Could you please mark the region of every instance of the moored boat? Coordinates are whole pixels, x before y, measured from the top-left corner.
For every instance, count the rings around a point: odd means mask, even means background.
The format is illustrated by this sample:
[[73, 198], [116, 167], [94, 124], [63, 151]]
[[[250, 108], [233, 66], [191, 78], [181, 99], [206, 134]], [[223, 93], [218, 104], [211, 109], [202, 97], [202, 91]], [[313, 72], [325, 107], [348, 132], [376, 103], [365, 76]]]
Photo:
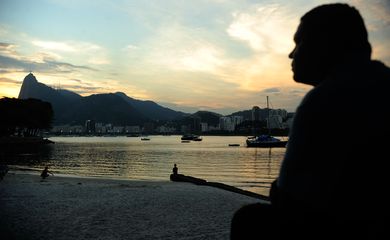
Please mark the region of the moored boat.
[[259, 135], [261, 136], [249, 137], [246, 141], [247, 147], [254, 147], [273, 148], [281, 148], [286, 147], [288, 141], [284, 141], [269, 135]]
[[200, 136], [193, 134], [186, 134], [182, 136], [181, 139], [182, 140], [197, 141], [202, 141], [202, 138]]
[[257, 136], [248, 137], [246, 141], [247, 147], [272, 148], [282, 148], [286, 147], [288, 141], [281, 140], [272, 136], [271, 137], [270, 120], [270, 115], [269, 100], [267, 95], [267, 103], [268, 115], [267, 124], [268, 134], [265, 134]]

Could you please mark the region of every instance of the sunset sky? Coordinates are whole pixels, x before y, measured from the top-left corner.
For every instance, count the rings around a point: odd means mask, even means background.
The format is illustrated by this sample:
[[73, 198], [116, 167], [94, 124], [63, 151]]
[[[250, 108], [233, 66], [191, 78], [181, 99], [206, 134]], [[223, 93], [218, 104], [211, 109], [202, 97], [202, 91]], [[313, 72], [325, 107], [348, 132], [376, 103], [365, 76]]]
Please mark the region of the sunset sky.
[[[0, 96], [17, 97], [24, 77], [32, 71], [39, 81], [51, 86], [71, 90], [85, 96], [93, 94], [121, 91], [134, 98], [144, 100], [152, 100], [162, 105], [187, 112], [207, 110], [228, 114], [238, 110], [250, 109], [255, 105], [265, 108], [266, 96], [270, 96], [272, 107], [293, 111], [310, 87], [292, 81], [291, 62], [287, 56], [294, 46], [293, 36], [302, 15], [317, 5], [335, 1], [307, 0], [285, 0], [281, 1], [261, 0], [127, 0], [0, 0]], [[373, 47], [373, 57], [390, 65], [390, 0], [349, 0], [344, 2], [354, 6], [361, 12], [368, 28], [370, 41]]]

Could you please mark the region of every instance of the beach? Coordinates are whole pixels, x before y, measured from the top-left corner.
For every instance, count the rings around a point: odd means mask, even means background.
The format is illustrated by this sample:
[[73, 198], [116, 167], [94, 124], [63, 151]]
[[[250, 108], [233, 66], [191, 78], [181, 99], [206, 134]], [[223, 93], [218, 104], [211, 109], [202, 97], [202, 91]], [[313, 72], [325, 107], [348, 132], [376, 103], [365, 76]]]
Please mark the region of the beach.
[[244, 205], [262, 201], [255, 198], [209, 186], [201, 186], [189, 183], [169, 181], [167, 175], [167, 181], [150, 181], [120, 180], [96, 178], [81, 178], [65, 176], [51, 176], [44, 180], [40, 178], [39, 173], [31, 174], [14, 171], [10, 171], [0, 183], [0, 228], [2, 239], [229, 239], [231, 219], [235, 211]]

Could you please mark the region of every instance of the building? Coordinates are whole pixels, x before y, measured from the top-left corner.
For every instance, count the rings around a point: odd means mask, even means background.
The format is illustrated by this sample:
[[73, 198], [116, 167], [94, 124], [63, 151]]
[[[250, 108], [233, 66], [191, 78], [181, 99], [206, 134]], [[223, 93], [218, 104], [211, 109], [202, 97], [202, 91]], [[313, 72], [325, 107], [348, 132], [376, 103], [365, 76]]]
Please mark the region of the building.
[[270, 109], [269, 122], [269, 128], [274, 129], [272, 128], [282, 129], [286, 128], [284, 122], [287, 118], [288, 113], [286, 110], [282, 109], [272, 109], [271, 111]]
[[155, 130], [154, 123], [150, 122], [146, 122], [148, 123], [144, 123], [143, 126], [143, 133], [146, 134], [150, 134], [154, 133]]
[[230, 132], [235, 131], [236, 126], [241, 123], [242, 123], [244, 119], [243, 116], [230, 116], [228, 117], [221, 117], [220, 120], [220, 129], [225, 131], [229, 131]]
[[271, 115], [269, 118], [269, 125], [268, 125], [270, 129], [279, 129], [283, 128], [284, 124], [283, 126], [283, 118], [281, 116], [277, 115]]
[[88, 133], [95, 133], [96, 128], [95, 127], [95, 121], [93, 120], [86, 120], [85, 125], [85, 132]]
[[76, 134], [77, 135], [81, 134], [85, 132], [85, 128], [83, 126], [79, 125], [69, 126], [71, 125], [60, 125], [58, 126], [53, 126], [53, 127], [50, 132], [56, 134], [72, 135]]
[[113, 129], [113, 133], [116, 134], [121, 134], [125, 132], [125, 127], [123, 126], [114, 126]]
[[252, 116], [251, 120], [254, 121], [258, 121], [262, 120], [260, 118], [260, 108], [258, 106], [254, 106], [252, 109]]
[[208, 124], [207, 122], [202, 122], [200, 123], [201, 127], [201, 132], [205, 132], [209, 131]]
[[142, 131], [141, 130], [140, 126], [134, 125], [136, 126], [125, 126], [125, 132], [128, 133], [134, 133], [138, 134]]
[[193, 120], [193, 132], [196, 133], [200, 133], [201, 131], [201, 118], [199, 117], [194, 117]]
[[171, 134], [175, 132], [177, 130], [173, 127], [163, 125], [158, 127], [157, 127], [155, 131], [158, 133], [163, 134]]

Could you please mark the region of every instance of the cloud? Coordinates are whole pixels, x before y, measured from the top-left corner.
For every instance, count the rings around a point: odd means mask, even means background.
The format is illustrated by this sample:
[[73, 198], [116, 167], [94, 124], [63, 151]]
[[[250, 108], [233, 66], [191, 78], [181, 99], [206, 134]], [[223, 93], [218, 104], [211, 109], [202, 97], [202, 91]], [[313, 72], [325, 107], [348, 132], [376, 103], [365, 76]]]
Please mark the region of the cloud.
[[265, 93], [280, 93], [281, 92], [280, 88], [275, 87], [273, 88], [264, 89], [263, 91]]
[[55, 53], [49, 52], [38, 52], [29, 56], [21, 55], [17, 50], [17, 45], [10, 43], [0, 42], [0, 70], [6, 73], [9, 72], [27, 72], [31, 71], [47, 73], [68, 73], [78, 71], [80, 70], [97, 71], [96, 69], [88, 66], [82, 65], [78, 65], [62, 61], [58, 61], [63, 57]]
[[296, 28], [296, 17], [290, 8], [276, 4], [262, 4], [260, 5], [252, 5], [239, 11], [235, 11], [232, 15], [232, 20], [226, 29], [227, 35], [234, 41], [245, 45], [252, 50], [252, 54], [243, 58], [230, 58], [223, 74], [225, 81], [236, 82], [239, 86], [240, 90], [250, 92], [258, 92], [273, 88], [277, 86], [287, 87], [296, 84], [292, 80], [290, 61], [287, 54], [293, 49], [293, 35]]
[[14, 58], [18, 58], [18, 55], [15, 49], [16, 49], [17, 46], [14, 44], [10, 43], [0, 42], [0, 55], [4, 55], [9, 56]]
[[16, 84], [20, 84], [21, 82], [19, 81], [4, 77], [0, 77], [0, 83], [7, 83]]
[[291, 15], [285, 8], [281, 7], [277, 4], [272, 4], [270, 5], [256, 6], [252, 9], [246, 11], [236, 12], [233, 13], [233, 21], [229, 26], [226, 31], [233, 38], [245, 42], [256, 52], [273, 52], [283, 54], [291, 49], [291, 40], [295, 28], [290, 27], [294, 24], [291, 20]]
[[145, 56], [147, 62], [153, 65], [172, 70], [179, 71], [204, 72], [213, 72], [224, 64], [223, 50], [210, 41], [208, 41], [203, 30], [185, 27], [178, 24], [166, 26], [161, 27], [154, 38], [147, 42], [149, 52]]
[[73, 81], [78, 83], [82, 83], [82, 80], [78, 79], [70, 79], [70, 81]]
[[43, 58], [40, 62], [37, 62], [26, 59], [19, 59], [11, 57], [0, 55], [0, 68], [4, 71], [12, 72], [13, 71], [20, 71], [27, 72], [31, 71], [47, 73], [68, 73], [80, 70], [98, 71], [96, 69], [86, 66], [75, 65], [70, 63], [56, 61], [48, 58], [48, 59]]
[[77, 52], [77, 49], [73, 46], [70, 44], [62, 42], [45, 41], [41, 41], [37, 40], [36, 41], [32, 41], [32, 44], [38, 47], [49, 50], [63, 51], [66, 52]]
[[75, 58], [80, 58], [81, 55], [88, 63], [95, 65], [101, 65], [110, 64], [110, 60], [107, 57], [106, 49], [96, 44], [88, 42], [74, 41], [52, 41], [34, 40], [30, 43], [35, 46], [45, 51], [49, 50], [51, 51], [69, 54]]
[[79, 85], [77, 84], [61, 84], [61, 88], [69, 90], [77, 93], [80, 94], [84, 95], [85, 94], [93, 94], [99, 92], [102, 88], [99, 86], [88, 86], [88, 84]]
[[[275, 94], [278, 86], [289, 87], [297, 84], [292, 80], [290, 61], [287, 56], [289, 52], [293, 47], [293, 35], [296, 23], [290, 19], [291, 15], [285, 8], [273, 6], [269, 7], [269, 17], [263, 19], [262, 14], [268, 11], [267, 9], [261, 9], [258, 5], [236, 12], [230, 22], [226, 21], [218, 33], [201, 28], [192, 26], [177, 22], [169, 22], [157, 27], [151, 36], [135, 48], [132, 44], [125, 48], [127, 56], [126, 67], [131, 77], [131, 82], [136, 86], [142, 86], [155, 99], [165, 102], [170, 102], [186, 106], [208, 106], [214, 109], [233, 108], [243, 104], [251, 106], [256, 102], [260, 91], [273, 89]], [[234, 31], [242, 29], [250, 33], [248, 37], [239, 39], [238, 31], [236, 36]], [[258, 27], [266, 23], [269, 29], [277, 26], [276, 31], [264, 32]], [[257, 39], [264, 44], [260, 46], [255, 45]], [[278, 34], [288, 28], [290, 33]], [[246, 53], [241, 55], [241, 49], [245, 49]], [[282, 19], [288, 19], [287, 23]], [[147, 73], [143, 69], [148, 69]]]
[[9, 43], [0, 42], [0, 51], [8, 51], [6, 50], [10, 49], [14, 47], [14, 45]]
[[[4, 69], [0, 66], [0, 71], [40, 71], [38, 76], [44, 83], [55, 83], [61, 81], [61, 86], [81, 94], [116, 91], [120, 90], [131, 96], [180, 104], [188, 106], [209, 107], [213, 109], [242, 109], [243, 105], [249, 108], [259, 100], [259, 92], [264, 95], [276, 94], [294, 83], [291, 77], [289, 61], [286, 56], [293, 46], [292, 37], [297, 25], [291, 23], [291, 14], [284, 5], [267, 4], [268, 0], [253, 5], [253, 0], [245, 3], [227, 0], [213, 0], [219, 4], [204, 0], [195, 2], [168, 1], [162, 4], [158, 2], [117, 2], [104, 4], [106, 14], [115, 7], [115, 15], [110, 19], [106, 16], [109, 23], [125, 19], [129, 21], [125, 24], [113, 25], [111, 30], [96, 23], [87, 30], [91, 33], [80, 37], [71, 34], [89, 27], [86, 22], [73, 27], [80, 30], [67, 32], [63, 29], [65, 38], [60, 38], [58, 34], [48, 38], [42, 35], [31, 36], [7, 33], [3, 41], [15, 42], [19, 45], [12, 44], [0, 46], [3, 50], [2, 56], [9, 58], [0, 60], [0, 64], [6, 65]], [[98, 43], [88, 37], [104, 36]], [[22, 72], [17, 77], [3, 76], [12, 79], [23, 79]], [[16, 26], [12, 26], [12, 32], [21, 31]], [[95, 34], [95, 25], [100, 32]], [[112, 71], [118, 71], [117, 75], [112, 75]], [[283, 33], [286, 29], [291, 33]]]
[[91, 43], [85, 42], [67, 41], [69, 42], [49, 41], [35, 40], [31, 42], [33, 43], [32, 44], [38, 47], [49, 50], [53, 50], [67, 52], [78, 52], [95, 51], [100, 50], [103, 48], [98, 45]]
[[122, 49], [124, 52], [131, 52], [138, 49], [138, 47], [134, 45], [130, 44], [129, 44]]
[[42, 67], [47, 66], [47, 69], [51, 71], [54, 69], [57, 71], [62, 72], [71, 72], [78, 69], [81, 69], [95, 71], [99, 71], [89, 66], [85, 66], [75, 65], [70, 63], [47, 60], [43, 63]]

